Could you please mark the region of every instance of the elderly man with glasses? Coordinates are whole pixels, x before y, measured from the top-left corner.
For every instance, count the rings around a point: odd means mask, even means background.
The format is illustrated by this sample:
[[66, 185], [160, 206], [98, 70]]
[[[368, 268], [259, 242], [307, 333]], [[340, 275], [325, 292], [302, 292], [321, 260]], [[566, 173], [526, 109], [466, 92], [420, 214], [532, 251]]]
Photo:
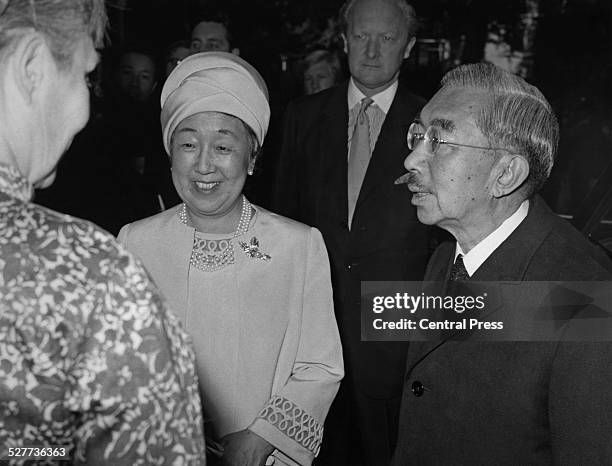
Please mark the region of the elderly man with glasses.
[[[429, 262], [425, 281], [443, 283], [449, 290], [451, 282], [610, 281], [610, 262], [581, 235], [551, 211], [537, 193], [551, 172], [558, 139], [558, 125], [553, 110], [541, 92], [521, 79], [489, 64], [464, 65], [449, 72], [443, 79], [440, 91], [429, 101], [408, 131], [408, 146], [412, 151], [404, 162], [408, 172], [395, 183], [406, 183], [421, 222], [443, 228], [457, 240], [440, 245]], [[612, 396], [612, 346], [611, 342], [563, 341], [477, 341], [470, 335], [446, 332], [440, 341], [415, 343], [409, 347], [397, 447], [392, 464], [612, 464]], [[510, 301], [504, 307], [522, 315], [529, 310]]]

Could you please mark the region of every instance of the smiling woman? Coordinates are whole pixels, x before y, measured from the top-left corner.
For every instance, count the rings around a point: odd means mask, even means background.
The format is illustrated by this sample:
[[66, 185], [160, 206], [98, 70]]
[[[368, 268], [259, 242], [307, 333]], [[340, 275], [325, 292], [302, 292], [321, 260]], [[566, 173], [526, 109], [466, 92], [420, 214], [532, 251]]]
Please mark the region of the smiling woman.
[[262, 465], [271, 454], [277, 464], [310, 464], [321, 446], [323, 422], [343, 376], [342, 352], [334, 315], [328, 257], [319, 231], [252, 205], [241, 192], [267, 132], [270, 114], [267, 89], [259, 73], [238, 56], [221, 51], [194, 54], [182, 61], [167, 79], [161, 94], [163, 141], [171, 158], [173, 182], [184, 204], [147, 219], [125, 226], [119, 234], [120, 241], [139, 256], [194, 339], [208, 438], [221, 440], [223, 464], [240, 464], [238, 458], [248, 458]]
[[233, 116], [217, 112], [203, 112], [191, 116], [182, 121], [177, 128], [171, 143], [172, 173], [175, 186], [179, 195], [184, 201], [190, 220], [199, 231], [211, 233], [228, 233], [233, 232], [241, 214], [240, 196], [249, 171], [251, 173], [255, 160], [256, 140], [252, 141], [250, 136], [251, 130], [239, 119]]

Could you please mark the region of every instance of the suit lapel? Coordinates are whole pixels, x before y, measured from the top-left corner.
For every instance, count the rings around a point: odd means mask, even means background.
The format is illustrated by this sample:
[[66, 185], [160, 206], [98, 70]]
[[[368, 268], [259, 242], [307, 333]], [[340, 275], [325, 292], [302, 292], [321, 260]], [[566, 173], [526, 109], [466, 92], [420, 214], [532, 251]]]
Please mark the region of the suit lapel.
[[337, 212], [339, 222], [347, 222], [348, 214], [347, 176], [348, 167], [347, 163], [348, 151], [347, 141], [348, 129], [348, 111], [347, 94], [348, 82], [337, 88], [324, 107], [317, 128], [317, 135], [320, 145], [319, 154], [320, 158], [317, 172], [321, 175], [321, 192], [325, 194], [319, 201], [328, 204], [332, 204], [333, 208], [326, 206], [324, 210], [328, 212]]
[[417, 109], [413, 109], [407, 92], [400, 83], [397, 90], [395, 97], [383, 124], [372, 155], [359, 195], [356, 206], [356, 216], [360, 205], [371, 193], [374, 189], [382, 183], [392, 184], [395, 179], [403, 173], [403, 162], [409, 152], [406, 143], [406, 134], [413, 117]]
[[487, 259], [476, 272], [472, 278], [476, 280], [487, 281], [520, 281], [524, 279], [525, 274], [533, 256], [551, 230], [552, 226], [552, 219], [555, 214], [546, 206], [540, 196], [536, 196], [530, 200], [529, 211], [527, 217], [516, 229]]
[[[445, 242], [439, 247], [430, 260], [424, 279], [426, 283], [425, 290], [426, 295], [443, 295], [445, 291], [446, 285], [454, 257], [455, 242]], [[414, 342], [409, 345], [407, 364], [408, 372], [430, 353], [444, 342], [438, 340], [436, 341], [424, 341]]]
[[[523, 281], [531, 259], [550, 231], [552, 223], [551, 219], [554, 215], [539, 196], [535, 196], [530, 202], [529, 212], [527, 217], [505, 241], [496, 249], [478, 269], [469, 281], [480, 282], [489, 282], [491, 287], [488, 293], [486, 312], [478, 317], [482, 318], [487, 317], [503, 308], [501, 298], [502, 294], [499, 285], [494, 285], [493, 282], [515, 281]], [[436, 260], [432, 256], [432, 262], [425, 280], [442, 280], [447, 283], [454, 256], [454, 242], [451, 247], [446, 244]], [[421, 361], [451, 338], [454, 334], [449, 334], [447, 338], [442, 341], [434, 341], [413, 344], [412, 355], [407, 366], [409, 372]]]

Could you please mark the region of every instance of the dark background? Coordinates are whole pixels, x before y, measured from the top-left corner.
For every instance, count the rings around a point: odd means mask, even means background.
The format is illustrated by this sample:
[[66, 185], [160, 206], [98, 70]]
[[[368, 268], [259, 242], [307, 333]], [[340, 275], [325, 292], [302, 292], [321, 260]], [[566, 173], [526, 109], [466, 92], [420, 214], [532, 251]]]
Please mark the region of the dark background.
[[[425, 97], [430, 97], [444, 71], [455, 64], [481, 61], [488, 31], [499, 25], [506, 31], [505, 40], [515, 49], [522, 50], [521, 40], [525, 29], [524, 14], [535, 9], [537, 13], [525, 77], [541, 89], [554, 106], [561, 124], [562, 136], [557, 166], [545, 192], [550, 203], [559, 211], [570, 214], [577, 208], [600, 172], [612, 161], [612, 92], [612, 1], [603, 0], [412, 0], [421, 21], [420, 38], [448, 40], [451, 46], [450, 60], [425, 59], [416, 64], [416, 49], [403, 74], [403, 79], [416, 91]], [[128, 0], [121, 2], [110, 2], [111, 29], [110, 36], [114, 45], [134, 39], [147, 39], [160, 50], [172, 41], [189, 35], [193, 19], [202, 11], [221, 10], [228, 14], [243, 57], [254, 64], [266, 78], [271, 91], [273, 108], [278, 119], [288, 101], [302, 92], [296, 65], [305, 52], [319, 45], [342, 49], [336, 17], [342, 0]]]
[[[574, 215], [584, 209], [583, 202], [605, 169], [612, 161], [612, 2], [608, 0], [412, 0], [421, 23], [417, 45], [404, 65], [401, 80], [414, 92], [428, 99], [433, 94], [443, 73], [455, 65], [483, 60], [484, 43], [491, 40], [505, 43], [523, 58], [518, 72], [542, 91], [552, 104], [558, 116], [561, 129], [560, 147], [554, 170], [542, 194], [554, 210], [561, 214]], [[177, 39], [187, 39], [198, 17], [204, 12], [223, 11], [231, 20], [231, 28], [241, 55], [261, 72], [267, 82], [271, 95], [272, 120], [258, 172], [251, 182], [247, 193], [254, 202], [267, 207], [274, 178], [274, 168], [282, 133], [282, 116], [288, 101], [302, 95], [300, 60], [307, 52], [319, 47], [337, 50], [344, 61], [337, 13], [343, 1], [336, 0], [108, 0], [110, 22], [108, 46], [104, 50], [99, 79], [100, 97], [93, 97], [92, 121], [100, 115], [102, 106], [113, 111], [108, 104], [117, 52], [126, 44], [138, 42], [157, 52], [160, 59], [164, 49]], [[101, 212], [113, 194], [113, 187], [101, 182], [96, 206], [91, 207], [81, 202], [82, 208], [71, 208], [73, 182], [60, 202], [47, 194], [49, 207], [93, 220], [114, 233], [120, 222], [132, 221], [128, 214], [120, 219], [114, 218], [114, 211], [107, 212], [108, 224], [101, 214], [94, 216], [91, 211]], [[63, 163], [58, 170], [58, 180], [75, 179], [82, 175], [82, 164], [74, 163], [70, 175], [66, 171], [69, 163]], [[69, 157], [77, 160], [84, 157], [81, 152], [99, 144], [91, 137], [79, 147], [77, 139]], [[45, 192], [36, 199], [45, 204]]]

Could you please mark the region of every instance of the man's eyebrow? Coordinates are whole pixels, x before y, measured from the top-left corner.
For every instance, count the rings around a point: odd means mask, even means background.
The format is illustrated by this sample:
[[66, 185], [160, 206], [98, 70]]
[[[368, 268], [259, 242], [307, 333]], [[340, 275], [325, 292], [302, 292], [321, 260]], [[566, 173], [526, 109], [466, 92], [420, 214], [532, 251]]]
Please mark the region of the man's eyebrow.
[[[440, 127], [446, 131], [453, 132], [456, 128], [455, 123], [451, 120], [440, 118], [435, 118], [430, 122], [429, 126], [435, 126]], [[412, 121], [424, 127], [425, 125], [419, 117], [417, 117]]]
[[440, 127], [444, 130], [449, 132], [453, 132], [456, 128], [455, 123], [452, 121], [447, 119], [441, 118], [434, 118], [430, 123], [431, 126], [436, 126]]

